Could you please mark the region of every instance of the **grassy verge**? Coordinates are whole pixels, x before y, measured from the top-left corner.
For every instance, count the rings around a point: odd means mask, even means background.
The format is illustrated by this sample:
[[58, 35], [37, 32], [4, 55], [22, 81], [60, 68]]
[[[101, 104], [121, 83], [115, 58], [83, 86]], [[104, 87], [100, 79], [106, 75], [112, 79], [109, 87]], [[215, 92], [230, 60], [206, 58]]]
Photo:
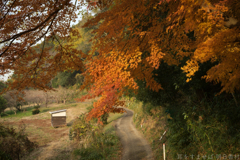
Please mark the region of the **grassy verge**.
[[[153, 152], [154, 158], [155, 159], [163, 159], [163, 149], [162, 147], [164, 142], [166, 145], [166, 153], [168, 153], [170, 150], [166, 142], [166, 138], [165, 136], [160, 140], [161, 137], [166, 129], [167, 116], [165, 113], [163, 108], [159, 106], [158, 108], [153, 109], [150, 111], [151, 115], [148, 115], [145, 113], [143, 108], [148, 106], [144, 106], [143, 103], [135, 100], [129, 100], [128, 98], [127, 103], [127, 107], [130, 109], [134, 111], [133, 120], [136, 127], [140, 132], [142, 132], [145, 137], [148, 141], [151, 146]], [[166, 155], [168, 160], [169, 159], [170, 159], [167, 154]]]
[[115, 133], [115, 127], [114, 129], [115, 120], [116, 120], [122, 116], [122, 114], [121, 113], [117, 113], [113, 114], [115, 113], [110, 113], [109, 116], [108, 120], [108, 124], [104, 126], [104, 130], [106, 133], [110, 132]]
[[119, 138], [114, 134], [112, 133], [105, 133], [101, 131], [98, 131], [92, 138], [92, 143], [86, 147], [82, 147], [79, 149], [74, 150], [73, 155], [74, 153], [75, 157], [80, 156], [80, 159], [83, 160], [111, 160], [120, 159], [120, 154], [121, 146]]
[[122, 116], [122, 114], [110, 114], [108, 120], [108, 124], [103, 127], [104, 126], [92, 127], [96, 129], [87, 135], [83, 141], [85, 141], [79, 148], [74, 150], [73, 154], [75, 158], [79, 158], [83, 160], [116, 160], [120, 159], [121, 153], [121, 143], [115, 132], [114, 124], [114, 120], [115, 120]]

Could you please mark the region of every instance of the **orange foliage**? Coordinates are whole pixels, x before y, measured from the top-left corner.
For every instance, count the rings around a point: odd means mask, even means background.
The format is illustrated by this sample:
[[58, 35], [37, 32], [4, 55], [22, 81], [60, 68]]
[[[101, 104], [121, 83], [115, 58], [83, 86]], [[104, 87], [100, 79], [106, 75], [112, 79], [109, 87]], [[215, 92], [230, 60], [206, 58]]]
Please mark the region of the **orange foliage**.
[[[71, 33], [79, 37], [76, 31], [70, 28], [70, 21], [76, 19], [76, 15], [75, 12], [77, 8], [70, 0], [51, 1], [47, 0], [30, 0], [26, 1], [18, 0], [13, 1], [1, 1], [0, 4], [1, 9], [0, 20], [0, 45], [1, 43], [0, 51], [1, 55], [0, 74], [3, 75], [7, 73], [11, 70], [14, 71], [15, 76], [14, 81], [8, 84], [10, 89], [22, 90], [26, 87], [31, 87], [45, 90], [52, 89], [47, 85], [51, 80], [59, 71], [70, 70], [78, 70], [82, 68], [82, 61], [79, 55], [83, 55], [84, 54], [70, 47], [72, 45], [59, 46], [55, 52], [50, 52], [51, 47], [45, 47], [45, 40], [51, 38], [58, 43], [60, 41], [71, 41], [69, 34]], [[43, 45], [36, 46], [37, 42], [42, 40], [44, 40]], [[39, 53], [33, 48], [34, 46], [39, 49]]]
[[[227, 91], [232, 92], [240, 87], [239, 52], [239, 26], [236, 22], [230, 29], [224, 16], [234, 17], [236, 21], [240, 21], [240, 17], [236, 8], [240, 3], [236, 0], [213, 1], [201, 0], [183, 0], [179, 1], [175, 0], [162, 1], [148, 0], [134, 0], [130, 1], [124, 0], [116, 0], [112, 9], [98, 15], [89, 21], [85, 26], [94, 25], [104, 19], [98, 29], [94, 31], [96, 34], [95, 39], [98, 39], [94, 46], [93, 52], [97, 51], [99, 54], [89, 62], [85, 73], [86, 79], [84, 87], [90, 88], [90, 94], [82, 98], [83, 99], [102, 95], [101, 99], [94, 105], [94, 111], [89, 114], [89, 117], [99, 117], [105, 112], [112, 111], [112, 106], [117, 106], [117, 101], [129, 88], [136, 91], [138, 87], [135, 80], [146, 80], [146, 86], [157, 92], [162, 87], [153, 78], [153, 71], [161, 66], [160, 62], [163, 60], [170, 65], [178, 65], [180, 61], [184, 57], [189, 57], [189, 59], [184, 67], [182, 67], [183, 71], [187, 73], [188, 82], [194, 74], [199, 69], [198, 64], [203, 63], [209, 60], [213, 62], [219, 62], [218, 65], [210, 69], [205, 77], [207, 81], [215, 81], [222, 84], [223, 88], [222, 91]], [[189, 38], [189, 34], [194, 31], [193, 38]]]
[[[22, 17], [26, 18], [32, 11], [37, 11], [36, 6], [28, 11], [26, 5], [35, 5], [22, 1], [18, 0], [16, 6], [23, 5], [26, 9], [12, 15], [7, 15], [10, 21], [1, 20], [2, 28], [0, 36], [1, 43], [15, 41], [14, 34], [19, 36], [18, 40], [24, 39], [21, 44], [16, 41], [11, 45], [7, 45], [0, 50], [3, 56], [4, 60], [1, 64], [1, 74], [5, 74], [8, 69], [14, 70], [17, 77], [10, 87], [21, 89], [25, 86], [34, 87], [42, 89], [51, 89], [46, 85], [58, 71], [67, 70], [78, 70], [83, 68], [82, 57], [86, 58], [85, 69], [84, 75], [85, 79], [84, 84], [81, 88], [89, 88], [89, 94], [81, 98], [81, 100], [101, 96], [99, 101], [94, 104], [94, 108], [88, 118], [95, 117], [100, 118], [102, 114], [110, 112], [123, 112], [115, 107], [123, 103], [117, 100], [130, 89], [136, 92], [138, 88], [136, 80], [144, 80], [149, 88], [157, 92], [162, 89], [161, 85], [154, 80], [153, 76], [153, 71], [161, 67], [161, 60], [170, 65], [178, 65], [184, 57], [190, 57], [186, 64], [182, 69], [187, 75], [189, 81], [194, 74], [199, 68], [199, 64], [207, 61], [218, 62], [218, 64], [210, 69], [203, 78], [209, 81], [214, 81], [223, 85], [222, 91], [231, 92], [240, 88], [240, 56], [239, 52], [240, 48], [239, 44], [240, 40], [239, 25], [240, 17], [239, 10], [240, 4], [239, 0], [150, 0], [121, 0], [109, 1], [105, 0], [89, 3], [89, 9], [96, 7], [112, 7], [107, 11], [99, 14], [94, 18], [89, 20], [84, 27], [88, 27], [99, 24], [99, 28], [94, 30], [95, 36], [95, 42], [92, 48], [92, 53], [98, 52], [98, 56], [92, 57], [93, 54], [85, 55], [71, 46], [71, 39], [67, 36], [71, 32], [77, 35], [74, 30], [69, 29], [68, 23], [74, 10], [73, 4], [68, 0], [63, 0], [56, 4], [51, 1], [46, 2], [47, 7], [39, 7], [39, 11], [49, 8], [48, 14], [42, 13], [41, 17], [37, 17], [37, 13], [32, 15], [32, 19], [23, 23]], [[46, 36], [45, 31], [49, 31], [50, 36], [57, 39], [57, 36], [68, 38], [62, 41], [69, 41], [64, 47], [59, 47], [55, 54], [50, 54], [48, 49], [44, 49], [40, 54], [28, 48], [37, 42], [33, 41]], [[28, 30], [32, 28], [36, 30], [17, 35], [15, 27], [19, 21], [20, 30], [24, 30], [25, 25]], [[39, 0], [43, 5], [44, 0]]]

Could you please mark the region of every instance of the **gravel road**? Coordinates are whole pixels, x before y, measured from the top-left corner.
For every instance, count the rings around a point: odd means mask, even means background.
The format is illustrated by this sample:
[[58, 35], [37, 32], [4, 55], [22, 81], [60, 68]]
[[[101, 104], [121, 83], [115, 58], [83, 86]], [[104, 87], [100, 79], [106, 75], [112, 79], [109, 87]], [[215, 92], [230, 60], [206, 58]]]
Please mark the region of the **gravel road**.
[[122, 160], [153, 160], [152, 152], [150, 147], [148, 143], [144, 138], [140, 132], [138, 131], [137, 130], [133, 124], [133, 120], [132, 119], [133, 115], [133, 111], [132, 111], [128, 109], [124, 108], [127, 112], [128, 113], [124, 113], [124, 114], [121, 118], [116, 121], [115, 125], [117, 133], [121, 140], [122, 146], [123, 144]]

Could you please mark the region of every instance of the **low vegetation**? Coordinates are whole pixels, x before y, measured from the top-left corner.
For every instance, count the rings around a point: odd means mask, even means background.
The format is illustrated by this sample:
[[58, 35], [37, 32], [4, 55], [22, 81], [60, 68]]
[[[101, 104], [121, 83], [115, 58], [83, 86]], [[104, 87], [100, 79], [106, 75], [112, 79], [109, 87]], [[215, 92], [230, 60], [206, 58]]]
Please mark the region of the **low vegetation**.
[[[81, 159], [86, 160], [110, 160], [119, 159], [120, 157], [121, 144], [119, 139], [116, 135], [113, 125], [113, 120], [115, 120], [121, 116], [120, 114], [114, 115], [116, 114], [110, 114], [109, 119], [109, 120], [105, 126], [103, 126], [97, 123], [97, 119], [94, 119], [90, 121], [86, 121], [86, 114], [82, 114], [76, 120], [70, 130], [70, 139], [74, 140], [78, 142], [80, 147], [79, 148], [74, 150], [73, 153], [75, 158], [78, 157]], [[90, 110], [92, 107], [87, 108]]]
[[88, 142], [88, 145], [84, 146], [79, 149], [74, 150], [74, 152], [73, 152], [75, 156], [80, 156], [80, 159], [85, 160], [110, 160], [119, 159], [121, 147], [119, 138], [116, 135], [107, 133], [109, 134], [104, 133], [102, 129], [98, 129], [97, 131], [92, 133], [93, 135], [90, 137], [88, 137], [92, 140]]
[[[177, 159], [179, 156], [184, 157], [184, 155], [189, 156], [201, 157], [209, 156], [213, 159], [219, 159], [219, 157], [224, 157], [227, 159], [236, 158], [240, 153], [239, 143], [240, 141], [239, 126], [240, 114], [240, 109], [233, 97], [229, 94], [222, 94], [218, 96], [213, 96], [214, 88], [208, 88], [208, 93], [205, 91], [197, 92], [193, 88], [188, 92], [185, 90], [176, 89], [174, 94], [174, 89], [170, 93], [170, 87], [163, 91], [157, 94], [146, 89], [141, 88], [140, 93], [136, 97], [138, 98], [126, 98], [130, 109], [134, 110], [134, 122], [137, 128], [142, 131], [142, 132], [149, 141], [152, 146], [152, 149], [154, 153], [155, 159], [163, 159], [162, 150], [163, 143], [166, 143], [166, 155], [167, 159]], [[239, 99], [239, 93], [235, 94], [236, 99]], [[166, 130], [166, 133], [163, 137], [163, 135]]]
[[4, 113], [4, 110], [8, 107], [6, 106], [7, 102], [7, 101], [4, 97], [0, 96], [0, 118], [3, 111]]
[[22, 124], [19, 128], [18, 126], [18, 130], [12, 127], [8, 126], [6, 126], [0, 123], [0, 159], [10, 160], [17, 159], [19, 160], [21, 158], [37, 147], [37, 145], [29, 140], [28, 137], [28, 136], [25, 132], [25, 126], [23, 125]]
[[38, 114], [40, 113], [40, 109], [39, 111], [40, 106], [34, 106], [34, 110], [32, 110], [32, 113], [33, 115]]
[[[3, 113], [0, 120], [1, 128], [1, 146], [5, 148], [1, 150], [0, 157], [6, 159], [24, 159], [28, 160], [35, 159], [65, 159], [70, 157], [70, 159], [89, 159], [119, 159], [120, 155], [121, 145], [118, 137], [116, 136], [113, 125], [115, 119], [119, 118], [122, 114], [109, 114], [108, 123], [104, 126], [98, 124], [96, 118], [89, 122], [85, 120], [87, 112], [93, 108], [92, 103], [97, 100], [93, 99], [82, 103], [74, 103], [74, 99], [70, 99], [65, 103], [49, 103], [47, 107], [45, 103], [25, 105], [21, 106], [21, 110], [16, 110], [8, 109]], [[67, 109], [67, 125], [59, 128], [53, 128], [51, 125], [50, 114], [47, 112], [62, 109]], [[84, 95], [86, 91], [79, 93], [79, 95]], [[35, 91], [30, 90], [32, 94]]]

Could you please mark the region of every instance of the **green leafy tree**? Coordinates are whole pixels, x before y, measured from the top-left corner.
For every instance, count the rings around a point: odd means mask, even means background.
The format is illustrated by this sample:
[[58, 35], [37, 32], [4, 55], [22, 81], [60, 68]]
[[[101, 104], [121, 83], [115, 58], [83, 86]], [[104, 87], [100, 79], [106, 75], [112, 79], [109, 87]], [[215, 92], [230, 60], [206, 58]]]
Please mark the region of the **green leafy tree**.
[[52, 80], [52, 87], [54, 88], [58, 88], [60, 86], [65, 87], [69, 87], [74, 85], [75, 83], [76, 85], [76, 80], [75, 76], [81, 72], [79, 71], [69, 72], [65, 71], [65, 72], [58, 73], [56, 77]]
[[5, 88], [8, 86], [2, 81], [0, 81], [0, 92]]
[[76, 77], [76, 84], [79, 86], [83, 84], [84, 80], [84, 76], [81, 74], [76, 74], [75, 79]]
[[0, 97], [0, 116], [1, 118], [1, 113], [4, 112], [4, 111], [7, 107], [6, 103], [7, 105], [7, 103], [6, 99], [1, 96]]

